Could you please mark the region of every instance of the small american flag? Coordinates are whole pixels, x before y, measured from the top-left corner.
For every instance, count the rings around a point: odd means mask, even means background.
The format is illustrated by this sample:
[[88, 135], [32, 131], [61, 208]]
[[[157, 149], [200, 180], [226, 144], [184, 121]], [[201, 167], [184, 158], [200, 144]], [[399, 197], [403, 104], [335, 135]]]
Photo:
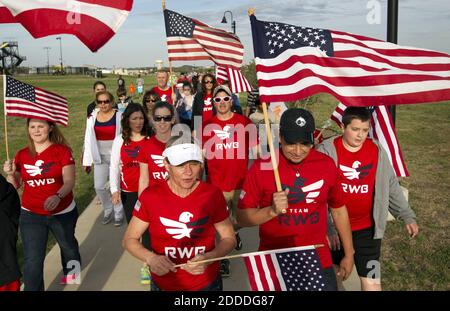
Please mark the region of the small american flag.
[[267, 251], [244, 254], [244, 261], [247, 268], [251, 289], [254, 291], [322, 291], [326, 289], [325, 281], [319, 257], [314, 246], [306, 246], [304, 247], [296, 247]]
[[239, 69], [236, 69], [228, 67], [223, 67], [217, 66], [216, 73], [216, 78], [219, 82], [220, 80], [225, 81], [229, 81], [229, 84], [233, 93], [249, 92], [251, 89], [250, 83], [248, 81]]
[[164, 13], [169, 61], [202, 60], [211, 60], [216, 64], [221, 66], [239, 68], [242, 66], [244, 50], [243, 46], [237, 36], [223, 30], [211, 27], [196, 20], [166, 9]]
[[341, 101], [353, 106], [388, 105], [423, 103], [450, 100], [450, 55], [444, 53], [412, 47], [405, 47], [375, 39], [333, 30], [302, 27], [276, 22], [259, 21], [253, 14], [251, 20], [255, 59], [261, 101], [271, 102], [278, 101], [293, 101], [322, 92], [329, 93]]
[[[398, 177], [405, 177], [409, 176], [409, 172], [407, 170], [396, 134], [392, 119], [386, 106], [382, 105], [383, 106], [373, 106], [368, 108], [371, 113], [371, 121], [370, 119], [371, 127], [369, 133], [369, 137], [377, 139], [387, 153], [391, 164]], [[340, 126], [342, 125], [342, 117], [347, 106], [341, 103], [340, 102], [333, 112], [330, 118]]]
[[27, 84], [19, 81], [9, 76], [4, 76], [4, 88], [5, 114], [8, 116], [14, 116], [28, 118], [33, 118], [45, 120], [58, 123], [67, 126], [68, 122], [68, 102], [65, 98], [56, 94]]

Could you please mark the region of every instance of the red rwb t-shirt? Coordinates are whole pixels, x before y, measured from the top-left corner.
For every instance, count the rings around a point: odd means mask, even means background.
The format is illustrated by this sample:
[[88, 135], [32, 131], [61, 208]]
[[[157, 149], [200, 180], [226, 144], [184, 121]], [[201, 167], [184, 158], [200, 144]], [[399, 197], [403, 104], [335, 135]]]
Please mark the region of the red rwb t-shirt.
[[[260, 243], [259, 250], [268, 250], [317, 244], [326, 245], [317, 249], [323, 269], [332, 266], [331, 256], [326, 238], [327, 220], [327, 207], [338, 208], [343, 206], [345, 202], [342, 194], [342, 190], [338, 182], [339, 174], [333, 160], [329, 157], [312, 149], [307, 157], [299, 164], [294, 164], [288, 161], [281, 153], [278, 167], [283, 189], [290, 188], [288, 196], [289, 206], [287, 213], [280, 215], [259, 226]], [[245, 180], [238, 207], [242, 209], [251, 208], [264, 208], [273, 204], [273, 194], [277, 190], [270, 160], [256, 160], [250, 169]]]
[[[201, 253], [209, 252], [215, 248], [215, 229], [214, 224], [224, 221], [228, 216], [225, 200], [221, 191], [215, 186], [201, 182], [191, 194], [183, 199], [172, 192], [166, 182], [158, 184], [143, 191], [133, 212], [134, 216], [149, 224], [149, 232], [151, 239], [151, 249], [157, 254], [166, 256], [176, 264], [186, 263], [190, 259]], [[152, 273], [152, 278], [156, 285], [163, 290], [175, 291], [184, 290], [199, 290], [211, 284], [219, 275], [219, 262], [217, 261], [208, 265], [203, 274], [199, 275], [193, 275], [182, 269], [178, 269], [163, 276], [158, 276]]]
[[168, 173], [165, 168], [163, 162], [164, 157], [162, 155], [166, 144], [158, 140], [155, 135], [146, 140], [142, 145], [142, 150], [139, 152], [138, 161], [144, 163], [148, 165], [149, 175], [149, 186], [165, 181], [168, 175]]
[[213, 109], [212, 94], [204, 94], [203, 97], [204, 104], [203, 107], [202, 122], [203, 128], [209, 120], [213, 117]]
[[371, 139], [367, 139], [360, 150], [356, 152], [350, 152], [344, 146], [342, 140], [342, 136], [334, 140], [334, 145], [336, 149], [340, 176], [340, 183], [343, 190], [350, 221], [352, 231], [366, 229], [372, 227], [374, 223], [372, 215], [374, 188], [378, 159], [378, 149]]
[[128, 192], [138, 192], [139, 178], [140, 174], [140, 170], [138, 158], [139, 154], [140, 154], [147, 139], [144, 138], [139, 141], [130, 141], [127, 145], [123, 144], [122, 145], [120, 153], [121, 166], [121, 190]]
[[248, 169], [249, 149], [257, 144], [257, 135], [256, 128], [248, 118], [239, 114], [234, 113], [231, 119], [224, 121], [218, 119], [217, 116], [212, 117], [206, 124], [203, 130], [203, 136], [202, 141], [206, 154], [208, 169], [207, 181], [217, 186], [223, 191], [227, 192], [241, 188]]
[[111, 141], [115, 139], [116, 133], [116, 112], [111, 119], [105, 122], [101, 122], [97, 120], [95, 122], [94, 129], [97, 141]]
[[161, 101], [165, 101], [173, 105], [172, 94], [172, 89], [170, 86], [167, 90], [163, 90], [161, 89], [157, 86], [156, 86], [152, 88], [152, 91], [154, 91], [160, 96], [161, 100]]
[[58, 213], [68, 207], [73, 201], [73, 193], [71, 192], [63, 198], [56, 209], [50, 212], [44, 209], [44, 204], [48, 197], [56, 194], [59, 189], [63, 186], [63, 178], [62, 171], [65, 166], [75, 164], [71, 151], [67, 146], [56, 144], [52, 144], [42, 152], [31, 158], [28, 147], [21, 150], [16, 154], [14, 161], [23, 181], [24, 187], [22, 198], [22, 207], [34, 213], [42, 215], [49, 215]]

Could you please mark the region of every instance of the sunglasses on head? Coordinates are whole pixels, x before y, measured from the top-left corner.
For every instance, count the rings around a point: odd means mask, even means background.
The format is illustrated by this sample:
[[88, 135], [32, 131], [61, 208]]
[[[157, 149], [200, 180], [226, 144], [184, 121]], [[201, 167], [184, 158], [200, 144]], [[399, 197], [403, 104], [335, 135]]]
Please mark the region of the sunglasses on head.
[[223, 100], [224, 102], [228, 102], [231, 98], [232, 97], [226, 96], [224, 97], [216, 97], [212, 100], [214, 100], [214, 102], [219, 103]]
[[170, 115], [166, 116], [156, 116], [153, 118], [155, 122], [161, 122], [163, 120], [166, 122], [170, 122], [172, 120], [172, 116]]
[[97, 104], [109, 104], [111, 102], [108, 98], [108, 100], [97, 100]]

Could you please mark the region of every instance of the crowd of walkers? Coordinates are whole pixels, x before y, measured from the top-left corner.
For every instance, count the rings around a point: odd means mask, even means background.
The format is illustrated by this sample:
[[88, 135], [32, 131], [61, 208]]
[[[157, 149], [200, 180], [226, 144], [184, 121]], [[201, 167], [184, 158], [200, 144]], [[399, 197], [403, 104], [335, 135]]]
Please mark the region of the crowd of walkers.
[[[297, 107], [286, 110], [280, 118], [270, 115], [270, 123], [280, 123], [276, 149], [281, 189], [277, 189], [272, 163], [258, 125], [262, 124], [262, 109], [257, 91], [250, 92], [245, 112], [240, 106], [238, 98], [226, 84], [219, 85], [214, 74], [183, 75], [171, 87], [168, 72], [160, 71], [156, 75], [157, 85], [146, 91], [144, 79], [139, 76], [136, 82], [138, 95], [142, 103], [133, 102], [133, 91], [128, 98], [124, 79], [120, 76], [117, 82], [117, 100], [100, 80], [93, 85], [94, 101], [88, 105], [82, 163], [87, 174], [93, 170], [94, 188], [103, 209], [102, 225], [127, 226], [122, 244], [125, 249], [142, 262], [140, 283], [150, 285], [151, 291], [194, 290], [223, 290], [222, 278], [231, 275], [229, 260], [204, 261], [225, 256], [234, 250], [240, 251], [244, 242], [238, 234], [241, 227], [259, 226], [260, 250], [269, 250], [317, 244], [324, 244], [317, 249], [324, 278], [324, 290], [337, 290], [337, 281], [347, 279], [355, 264], [363, 290], [381, 290], [381, 272], [370, 270], [370, 263], [379, 262], [382, 236], [385, 230], [388, 211], [405, 222], [407, 232], [414, 238], [419, 230], [415, 215], [402, 193], [386, 153], [375, 140], [369, 139], [370, 115], [366, 108], [348, 107], [343, 116], [343, 135], [315, 144], [315, 118], [306, 110]], [[3, 170], [7, 178], [0, 177], [0, 290], [19, 290], [21, 278], [26, 291], [45, 290], [43, 274], [48, 235], [51, 231], [61, 249], [62, 283], [69, 284], [79, 276], [70, 272], [75, 262], [81, 268], [82, 260], [75, 234], [78, 213], [73, 194], [75, 182], [75, 162], [69, 145], [54, 122], [28, 118], [26, 125], [29, 144], [15, 155], [14, 160], [5, 162]], [[21, 272], [18, 265], [16, 244], [19, 229], [25, 257]], [[15, 191], [24, 185], [21, 201]]]

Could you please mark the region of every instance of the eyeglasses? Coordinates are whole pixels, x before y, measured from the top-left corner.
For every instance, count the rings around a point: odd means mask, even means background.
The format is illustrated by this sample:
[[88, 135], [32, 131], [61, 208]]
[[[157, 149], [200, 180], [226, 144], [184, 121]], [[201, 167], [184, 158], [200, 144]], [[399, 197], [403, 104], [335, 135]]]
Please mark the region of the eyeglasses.
[[212, 85], [213, 81], [212, 80], [208, 80], [207, 82], [205, 79], [204, 83], [206, 84], [211, 83]]
[[224, 102], [228, 102], [231, 98], [228, 96], [224, 96], [226, 97], [216, 97], [213, 99], [215, 103], [219, 103], [223, 100]]
[[108, 100], [97, 100], [97, 104], [109, 104], [111, 102], [108, 98]]
[[163, 119], [165, 122], [169, 122], [171, 121], [173, 117], [170, 115], [166, 115], [168, 116], [156, 116], [153, 118], [155, 122], [161, 122]]

